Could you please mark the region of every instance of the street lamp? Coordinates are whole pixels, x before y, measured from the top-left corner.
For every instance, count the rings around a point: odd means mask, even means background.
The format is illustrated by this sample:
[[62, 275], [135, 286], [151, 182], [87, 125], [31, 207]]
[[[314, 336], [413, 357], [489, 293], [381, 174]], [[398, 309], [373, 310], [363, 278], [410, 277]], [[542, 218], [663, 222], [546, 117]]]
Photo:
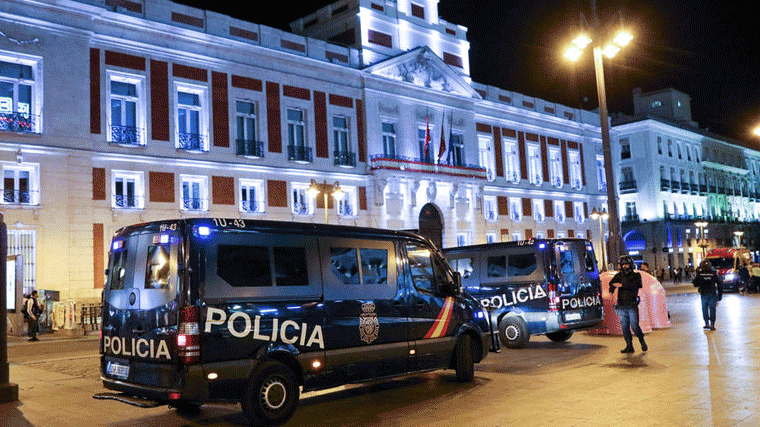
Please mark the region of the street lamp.
[[310, 187], [308, 188], [307, 192], [310, 196], [315, 198], [321, 192], [323, 196], [325, 215], [325, 223], [328, 224], [328, 195], [331, 195], [338, 200], [342, 199], [345, 193], [340, 187], [339, 182], [336, 181], [334, 184], [328, 184], [326, 180], [323, 184], [318, 183], [313, 179], [311, 179]]
[[593, 208], [591, 214], [591, 218], [599, 221], [600, 239], [601, 243], [602, 265], [603, 266], [602, 271], [607, 271], [607, 264], [605, 258], [605, 242], [602, 223], [609, 218], [609, 216], [606, 210], [602, 209], [601, 213], [595, 208]]
[[742, 245], [741, 240], [744, 233], [743, 231], [736, 231], [733, 233], [736, 237], [737, 244], [736, 246], [740, 248]]
[[605, 166], [605, 175], [607, 184], [607, 203], [610, 219], [608, 223], [609, 237], [609, 259], [618, 259], [623, 249], [624, 245], [622, 238], [617, 202], [617, 190], [615, 185], [613, 169], [606, 97], [602, 55], [606, 55], [609, 59], [634, 38], [631, 34], [623, 31], [617, 34], [612, 41], [602, 46], [602, 37], [597, 13], [595, 0], [591, 0], [593, 19], [593, 25], [591, 29], [591, 35], [584, 34], [574, 39], [573, 44], [565, 53], [565, 57], [571, 60], [577, 60], [586, 46], [593, 43], [593, 49], [597, 91], [599, 104], [603, 154]]
[[700, 228], [700, 234], [701, 242], [698, 246], [702, 247], [702, 251], [703, 259], [705, 258], [705, 249], [707, 245], [704, 234], [704, 228], [707, 227], [708, 223], [703, 221], [701, 222], [696, 222], [695, 225]]

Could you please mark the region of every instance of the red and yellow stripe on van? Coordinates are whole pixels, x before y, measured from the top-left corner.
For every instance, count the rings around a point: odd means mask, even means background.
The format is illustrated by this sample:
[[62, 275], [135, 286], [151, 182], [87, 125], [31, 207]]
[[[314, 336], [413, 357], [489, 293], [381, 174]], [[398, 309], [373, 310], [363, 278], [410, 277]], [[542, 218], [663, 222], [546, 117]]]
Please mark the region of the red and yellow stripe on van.
[[424, 337], [425, 339], [430, 338], [437, 338], [446, 334], [454, 309], [454, 297], [447, 297], [438, 316], [434, 322], [430, 329]]

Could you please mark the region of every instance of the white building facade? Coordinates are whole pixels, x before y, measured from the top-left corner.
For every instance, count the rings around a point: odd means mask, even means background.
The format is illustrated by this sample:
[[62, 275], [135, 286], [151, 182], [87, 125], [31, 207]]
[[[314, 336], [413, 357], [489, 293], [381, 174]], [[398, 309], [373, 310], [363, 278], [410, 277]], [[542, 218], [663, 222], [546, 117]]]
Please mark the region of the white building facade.
[[[620, 208], [624, 241], [630, 254], [656, 268], [696, 266], [702, 258], [703, 251], [713, 247], [732, 247], [740, 244], [750, 249], [757, 260], [760, 217], [760, 152], [741, 142], [703, 131], [692, 121], [688, 95], [672, 88], [649, 93], [634, 92], [635, 117], [617, 119], [613, 122], [619, 148], [620, 163], [619, 180]], [[708, 226], [698, 227], [697, 222], [707, 222]]]
[[[418, 229], [444, 246], [539, 237], [585, 237], [599, 245], [598, 225], [589, 218], [590, 211], [607, 203], [598, 115], [469, 81], [467, 29], [438, 19], [436, 2], [339, 2], [314, 14], [307, 29], [329, 28], [336, 22], [353, 22], [352, 35], [318, 34], [307, 37], [162, 0], [63, 0], [52, 3], [7, 0], [0, 3], [0, 164], [4, 170], [2, 211], [9, 230], [9, 253], [25, 256], [24, 289], [60, 290], [60, 298], [99, 302], [111, 234], [123, 225], [154, 220], [199, 216], [313, 222], [331, 223], [398, 229]], [[307, 193], [311, 181], [339, 185], [346, 195], [325, 205], [322, 197]], [[328, 43], [317, 36], [349, 46]]]

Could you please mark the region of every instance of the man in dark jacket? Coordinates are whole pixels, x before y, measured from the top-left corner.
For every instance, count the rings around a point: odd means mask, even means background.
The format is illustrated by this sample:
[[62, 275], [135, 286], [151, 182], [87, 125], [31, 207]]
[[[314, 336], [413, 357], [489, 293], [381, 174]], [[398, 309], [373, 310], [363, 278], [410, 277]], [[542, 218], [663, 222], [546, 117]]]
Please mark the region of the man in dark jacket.
[[698, 290], [701, 296], [703, 318], [705, 322], [704, 329], [715, 330], [716, 310], [717, 302], [722, 299], [722, 281], [719, 275], [715, 272], [708, 260], [703, 260], [698, 268], [692, 283]]
[[614, 295], [617, 292], [615, 303], [615, 310], [620, 320], [623, 336], [626, 342], [626, 348], [620, 351], [623, 353], [630, 353], [634, 352], [631, 329], [639, 340], [641, 345], [642, 351], [647, 351], [648, 348], [645, 342], [643, 333], [639, 325], [638, 298], [638, 292], [642, 287], [642, 283], [641, 274], [633, 270], [634, 263], [630, 256], [620, 256], [619, 265], [620, 271], [611, 278], [609, 292]]

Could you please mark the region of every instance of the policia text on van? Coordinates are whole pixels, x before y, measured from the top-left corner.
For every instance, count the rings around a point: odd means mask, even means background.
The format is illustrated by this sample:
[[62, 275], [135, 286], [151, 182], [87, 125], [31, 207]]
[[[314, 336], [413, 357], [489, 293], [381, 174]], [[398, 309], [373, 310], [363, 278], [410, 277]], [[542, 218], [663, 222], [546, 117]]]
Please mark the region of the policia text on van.
[[147, 401], [192, 409], [210, 401], [241, 402], [243, 410], [254, 423], [274, 425], [287, 421], [296, 409], [300, 385], [306, 391], [415, 371], [444, 368], [455, 369], [458, 380], [467, 381], [473, 379], [473, 364], [486, 357], [490, 336], [487, 315], [476, 300], [461, 292], [459, 278], [429, 241], [411, 233], [363, 228], [233, 219], [189, 219], [136, 225], [119, 230], [112, 240], [104, 302], [101, 348], [101, 375], [104, 387], [120, 392], [95, 395], [141, 405]]
[[559, 342], [569, 339], [574, 330], [589, 328], [603, 321], [603, 306], [599, 277], [591, 242], [579, 239], [548, 239], [498, 243], [445, 249], [444, 253], [449, 262], [461, 275], [464, 289], [481, 302], [482, 306], [489, 310], [494, 330], [498, 326], [499, 337], [502, 344], [512, 348], [526, 347], [531, 334], [545, 334], [549, 339]]

